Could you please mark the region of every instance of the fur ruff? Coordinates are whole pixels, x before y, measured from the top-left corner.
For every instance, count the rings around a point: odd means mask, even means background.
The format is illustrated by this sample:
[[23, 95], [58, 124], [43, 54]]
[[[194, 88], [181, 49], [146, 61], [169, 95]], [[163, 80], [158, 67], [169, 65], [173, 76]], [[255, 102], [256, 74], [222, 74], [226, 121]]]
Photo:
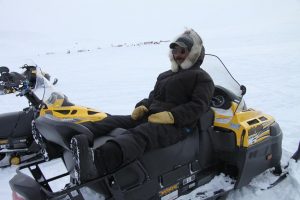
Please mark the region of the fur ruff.
[[169, 51], [169, 56], [171, 63], [171, 70], [174, 72], [176, 72], [180, 69], [178, 68], [181, 67], [181, 69], [187, 69], [191, 67], [195, 64], [199, 57], [201, 53], [202, 47], [203, 45], [201, 37], [192, 29], [188, 29], [182, 34], [177, 37], [174, 41], [175, 41], [180, 37], [183, 35], [188, 35], [193, 39], [193, 43], [194, 43], [190, 52], [186, 59], [184, 60], [180, 66], [179, 66], [175, 60], [174, 59], [172, 52], [172, 50]]

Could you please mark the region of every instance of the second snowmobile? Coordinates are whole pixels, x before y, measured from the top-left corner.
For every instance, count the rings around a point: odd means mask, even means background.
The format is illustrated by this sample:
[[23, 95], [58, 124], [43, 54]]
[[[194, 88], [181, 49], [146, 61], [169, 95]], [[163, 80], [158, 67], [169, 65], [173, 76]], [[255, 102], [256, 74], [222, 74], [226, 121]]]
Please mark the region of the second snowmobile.
[[[272, 116], [246, 107], [243, 96], [246, 92], [246, 88], [238, 83], [231, 75], [220, 59], [213, 55], [206, 55], [202, 68], [210, 74], [215, 83], [215, 92], [211, 104], [211, 108], [199, 119], [197, 128], [182, 141], [168, 147], [151, 151], [131, 163], [127, 163], [113, 173], [95, 179], [80, 185], [75, 184], [73, 171], [74, 162], [70, 148], [70, 140], [74, 134], [92, 134], [87, 128], [70, 120], [61, 120], [47, 115], [39, 117], [36, 121], [36, 126], [41, 135], [47, 140], [57, 144], [65, 150], [62, 159], [62, 163], [65, 168], [65, 172], [58, 172], [49, 178], [44, 168], [45, 164], [43, 160], [22, 166], [17, 170], [17, 174], [9, 182], [15, 199], [35, 199], [39, 200], [50, 199], [72, 199], [77, 200], [90, 199], [145, 200], [149, 199], [172, 200], [195, 189], [211, 183], [216, 178], [226, 176], [227, 187], [215, 188], [211, 191], [205, 191], [199, 194], [199, 199], [213, 199], [224, 198], [231, 190], [240, 188], [248, 184], [251, 179], [269, 169], [273, 170], [274, 174], [282, 174], [281, 162], [282, 146], [282, 132], [278, 124]], [[116, 129], [107, 136], [95, 139], [94, 148], [98, 147], [111, 138], [116, 137], [124, 131], [123, 129]], [[63, 183], [67, 179], [66, 184], [59, 188], [53, 187], [53, 183]]]
[[57, 91], [54, 86], [57, 82], [56, 78], [52, 84], [50, 81], [50, 75], [43, 72], [40, 68], [35, 65], [27, 65], [27, 64], [20, 68], [24, 70], [22, 73], [14, 72], [10, 72], [9, 68], [5, 67], [0, 67], [0, 94], [4, 95], [13, 93], [19, 96], [28, 98], [29, 106], [21, 111], [0, 114], [0, 167], [6, 167], [12, 164], [17, 165], [26, 161], [28, 162], [41, 157], [48, 161], [50, 155], [51, 158], [59, 157], [60, 153], [57, 149], [57, 145], [49, 141], [43, 141], [43, 139], [38, 133], [35, 127], [35, 120], [37, 117], [51, 114], [54, 117], [64, 119], [78, 119], [78, 123], [88, 120], [101, 120], [107, 116], [106, 113], [89, 108], [75, 105], [68, 100], [67, 96]]

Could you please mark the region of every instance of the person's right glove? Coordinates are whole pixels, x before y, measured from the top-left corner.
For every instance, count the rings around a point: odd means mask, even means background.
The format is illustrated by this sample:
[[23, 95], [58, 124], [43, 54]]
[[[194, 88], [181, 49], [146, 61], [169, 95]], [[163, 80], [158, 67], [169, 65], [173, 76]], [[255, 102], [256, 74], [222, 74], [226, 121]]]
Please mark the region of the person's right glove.
[[174, 124], [174, 118], [171, 112], [165, 111], [161, 112], [160, 112], [150, 115], [148, 118], [148, 122], [154, 123], [165, 124]]
[[136, 107], [133, 111], [131, 115], [131, 117], [133, 120], [137, 120], [142, 118], [145, 114], [146, 113], [148, 112], [148, 109], [143, 105]]

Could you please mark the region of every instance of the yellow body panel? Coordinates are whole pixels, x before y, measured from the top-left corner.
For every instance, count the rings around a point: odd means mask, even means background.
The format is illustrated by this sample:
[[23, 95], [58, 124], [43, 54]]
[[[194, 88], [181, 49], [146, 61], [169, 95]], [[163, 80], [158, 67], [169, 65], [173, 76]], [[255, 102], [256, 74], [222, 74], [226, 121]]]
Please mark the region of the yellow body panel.
[[46, 108], [42, 108], [40, 112], [40, 116], [50, 115], [57, 118], [63, 119], [67, 119], [72, 120], [76, 123], [81, 123], [91, 121], [100, 121], [108, 116], [107, 115], [107, 114], [103, 112], [97, 111], [97, 110], [81, 106], [62, 106], [63, 99], [57, 99], [54, 103]]
[[[218, 109], [214, 109], [215, 115], [214, 126], [230, 130], [235, 133], [236, 137], [236, 145], [240, 147], [248, 147], [253, 145], [261, 141], [262, 141], [270, 136], [270, 127], [275, 121], [273, 117], [264, 113], [250, 109], [238, 112], [235, 111], [238, 105], [233, 102], [231, 108], [227, 110]], [[226, 132], [223, 133], [226, 134]]]

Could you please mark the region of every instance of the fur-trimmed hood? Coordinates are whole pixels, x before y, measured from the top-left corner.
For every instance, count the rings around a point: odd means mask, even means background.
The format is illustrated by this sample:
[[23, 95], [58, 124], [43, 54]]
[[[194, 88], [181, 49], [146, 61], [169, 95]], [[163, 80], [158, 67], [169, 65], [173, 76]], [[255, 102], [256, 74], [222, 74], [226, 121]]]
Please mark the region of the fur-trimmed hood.
[[192, 29], [188, 29], [182, 34], [175, 38], [174, 42], [176, 42], [179, 38], [184, 37], [188, 37], [192, 39], [193, 41], [193, 45], [189, 53], [187, 58], [182, 62], [180, 66], [177, 63], [174, 59], [172, 52], [172, 50], [171, 48], [169, 52], [169, 56], [171, 63], [171, 70], [174, 72], [176, 72], [180, 69], [178, 68], [184, 69], [188, 69], [194, 65], [196, 63], [202, 52], [203, 50], [204, 52], [203, 43], [201, 37]]

